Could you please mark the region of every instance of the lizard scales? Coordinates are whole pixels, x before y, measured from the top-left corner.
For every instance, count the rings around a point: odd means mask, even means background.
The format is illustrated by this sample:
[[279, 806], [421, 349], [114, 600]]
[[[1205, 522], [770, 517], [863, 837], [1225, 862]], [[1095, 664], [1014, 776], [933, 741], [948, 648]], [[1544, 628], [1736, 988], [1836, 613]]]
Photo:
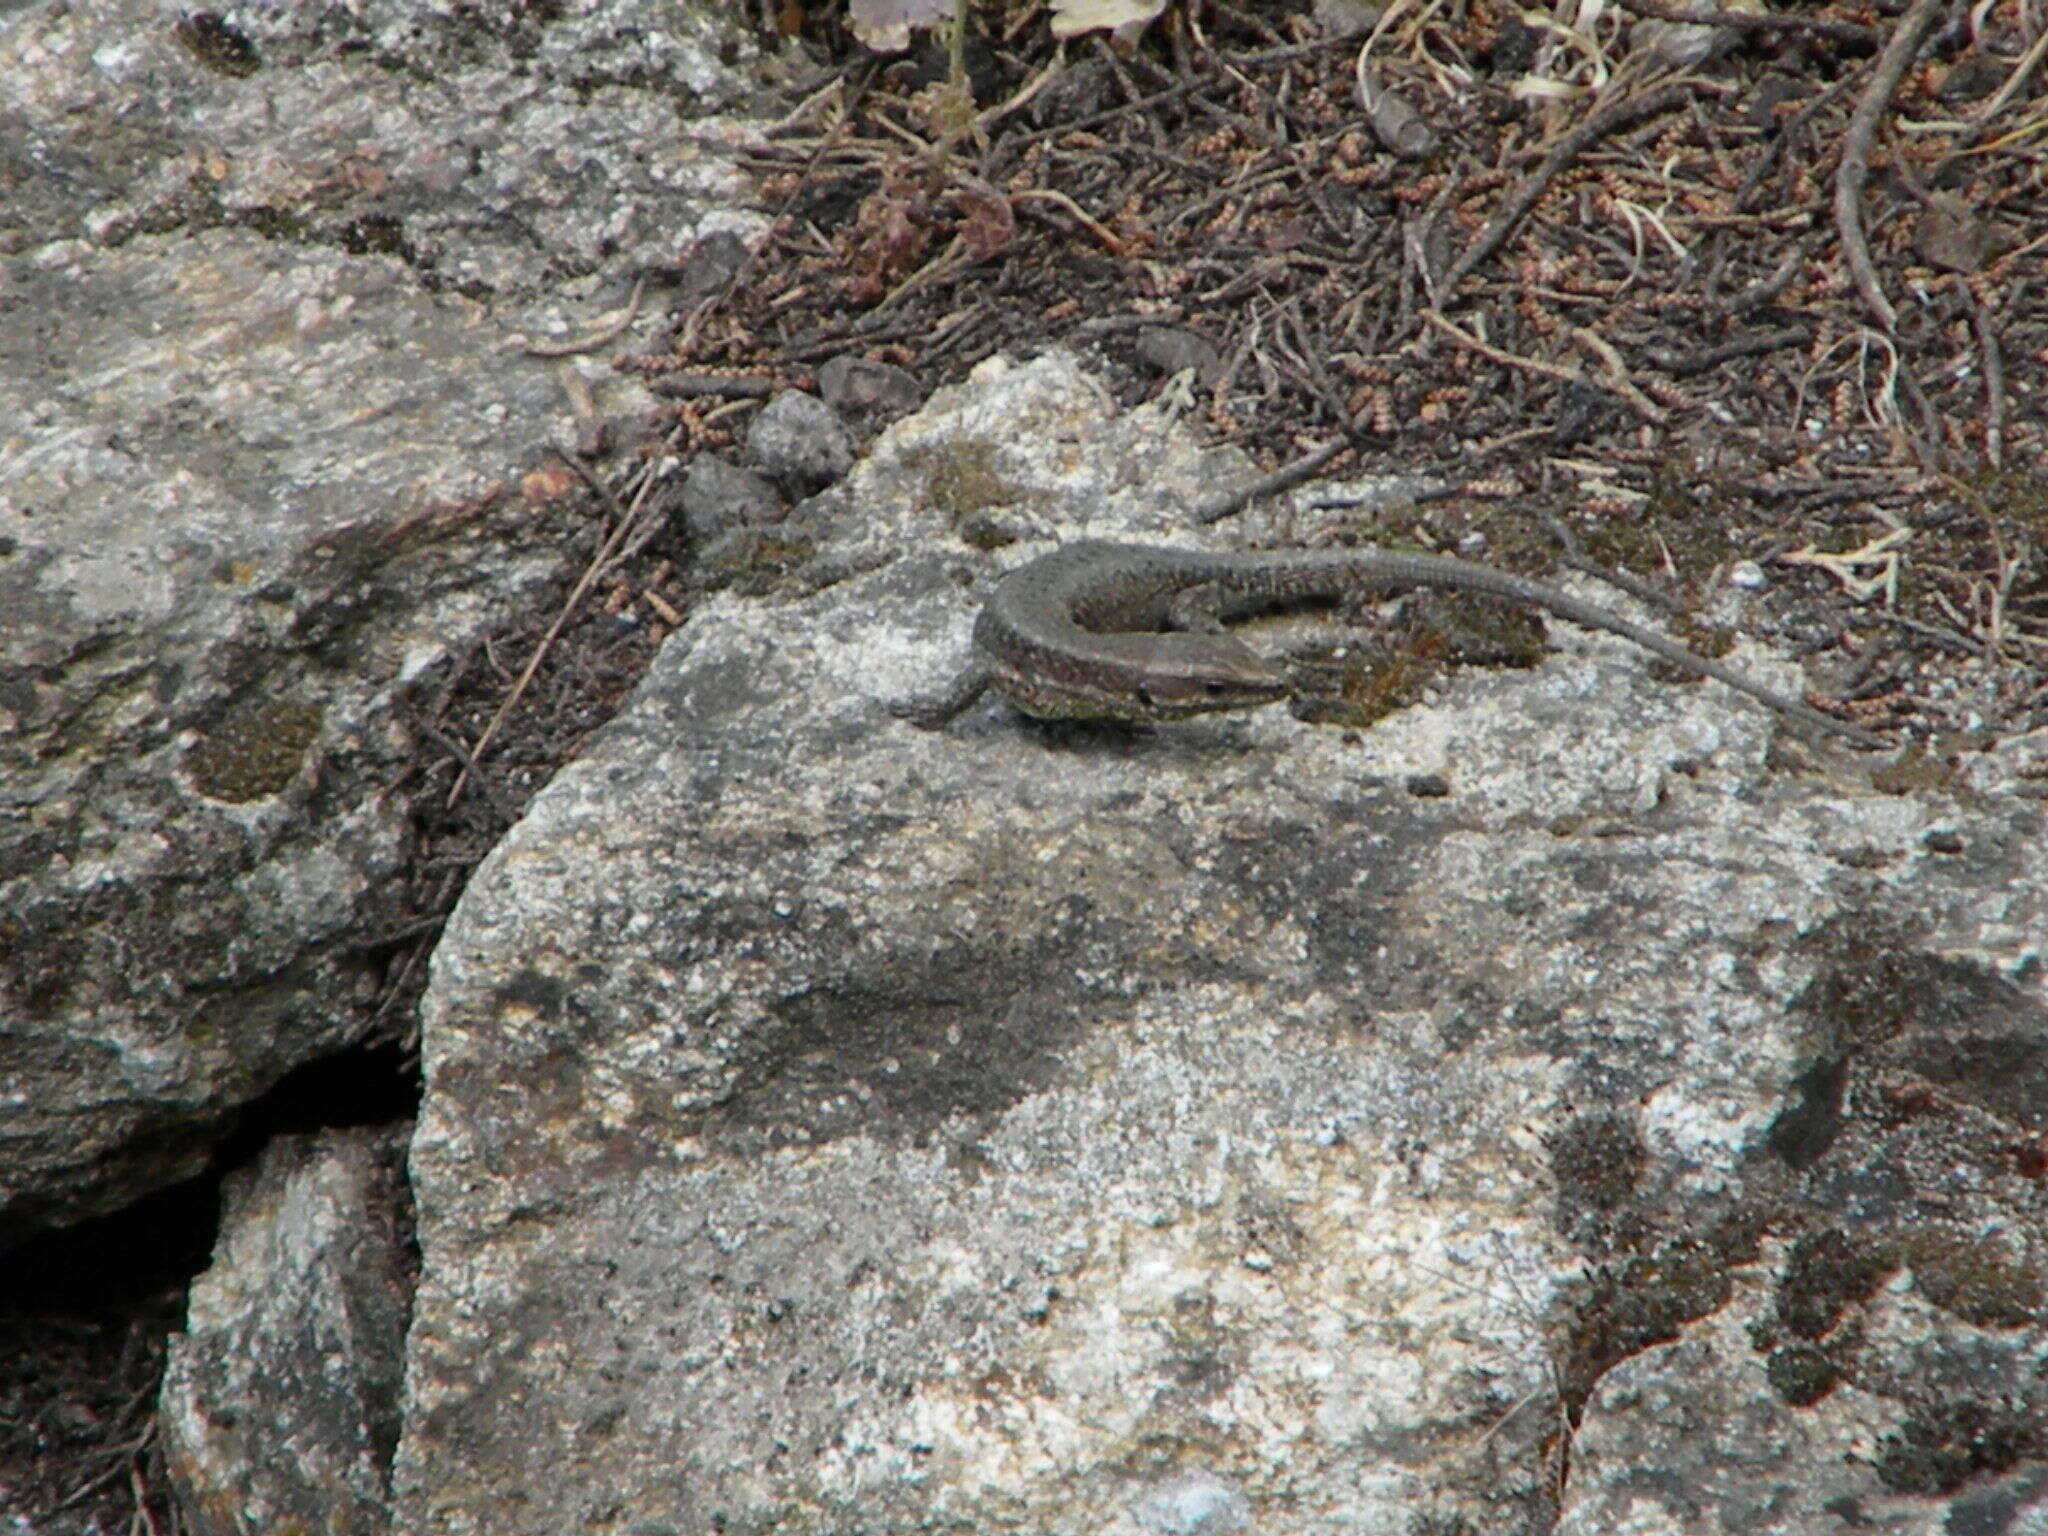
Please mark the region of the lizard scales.
[[1689, 671], [1716, 679], [1798, 723], [1876, 748], [1879, 737], [1753, 681], [1733, 666], [1697, 654], [1677, 641], [1545, 583], [1452, 557], [1370, 549], [1224, 553], [1088, 540], [1060, 546], [1001, 579], [974, 624], [975, 664], [943, 698], [904, 705], [897, 712], [929, 728], [945, 724], [992, 686], [1021, 711], [1043, 718], [1159, 722], [1274, 702], [1290, 692], [1283, 670], [1222, 628], [1230, 617], [1289, 603], [1423, 587], [1476, 593], [1525, 604], [1582, 626], [1618, 636]]

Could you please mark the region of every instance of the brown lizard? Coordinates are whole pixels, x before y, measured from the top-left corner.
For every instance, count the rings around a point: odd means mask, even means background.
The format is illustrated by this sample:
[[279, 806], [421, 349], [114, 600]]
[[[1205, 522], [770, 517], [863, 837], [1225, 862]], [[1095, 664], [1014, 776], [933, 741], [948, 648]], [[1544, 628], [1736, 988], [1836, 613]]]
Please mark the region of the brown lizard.
[[896, 704], [894, 712], [928, 729], [943, 726], [993, 687], [1023, 712], [1042, 718], [1158, 722], [1273, 703], [1291, 691], [1281, 669], [1222, 628], [1225, 619], [1287, 603], [1420, 586], [1484, 594], [1527, 604], [1583, 626], [1620, 636], [1681, 667], [1723, 682], [1793, 721], [1876, 749], [1886, 745], [1880, 737], [1750, 680], [1737, 669], [1542, 582], [1451, 557], [1372, 550], [1218, 553], [1090, 540], [1067, 544], [1023, 565], [1000, 581], [975, 621], [973, 663], [943, 695]]

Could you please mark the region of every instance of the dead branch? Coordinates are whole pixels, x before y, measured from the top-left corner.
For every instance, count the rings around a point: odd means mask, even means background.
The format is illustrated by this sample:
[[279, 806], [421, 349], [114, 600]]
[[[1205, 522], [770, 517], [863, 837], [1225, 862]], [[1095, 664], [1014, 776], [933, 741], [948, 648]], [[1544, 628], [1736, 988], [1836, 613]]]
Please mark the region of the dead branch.
[[1591, 145], [1619, 129], [1684, 104], [1692, 95], [1692, 86], [1686, 81], [1672, 81], [1646, 92], [1602, 106], [1557, 140], [1541, 162], [1508, 196], [1436, 288], [1440, 300], [1448, 302], [1463, 279], [1498, 250], [1512, 230], [1541, 197], [1552, 181]]
[[1191, 510], [1191, 519], [1200, 524], [1214, 523], [1258, 499], [1279, 493], [1307, 480], [1351, 447], [1348, 438], [1340, 438], [1270, 473], [1233, 488], [1228, 488], [1199, 500]]
[[1915, 0], [1881, 53], [1864, 93], [1852, 115], [1836, 177], [1834, 204], [1835, 218], [1854, 286], [1886, 334], [1895, 330], [1896, 313], [1881, 290], [1864, 235], [1861, 202], [1869, 167], [1869, 154], [1879, 119], [1888, 109], [1895, 91], [1945, 0]]
[[1617, 0], [1623, 10], [1676, 24], [1724, 28], [1749, 32], [1782, 32], [1803, 31], [1827, 37], [1852, 46], [1874, 48], [1877, 41], [1876, 33], [1863, 25], [1824, 16], [1804, 14], [1757, 13], [1669, 3], [1665, 0]]
[[1503, 365], [1570, 383], [1598, 387], [1614, 395], [1655, 425], [1663, 425], [1667, 419], [1665, 413], [1645, 396], [1623, 373], [1617, 378], [1600, 378], [1579, 370], [1508, 352], [1466, 332], [1435, 310], [1423, 310], [1421, 318], [1444, 333], [1457, 344]]
[[1981, 356], [1986, 400], [1984, 444], [1986, 457], [1992, 468], [2001, 468], [2003, 463], [2003, 427], [2005, 386], [2003, 360], [1997, 332], [1988, 309], [1981, 302], [1965, 278], [1958, 273], [1953, 280], [1970, 308], [1976, 338]]
[[577, 611], [585, 594], [612, 561], [633, 525], [656, 477], [651, 471], [645, 474], [631, 510], [621, 508], [615, 495], [573, 456], [557, 448], [556, 455], [600, 495], [615, 512], [615, 525], [569, 594], [550, 627], [528, 661], [514, 686], [507, 692], [456, 777], [444, 804], [451, 809], [457, 802], [470, 777], [471, 766], [479, 764], [510, 713], [532, 683], [547, 653]]

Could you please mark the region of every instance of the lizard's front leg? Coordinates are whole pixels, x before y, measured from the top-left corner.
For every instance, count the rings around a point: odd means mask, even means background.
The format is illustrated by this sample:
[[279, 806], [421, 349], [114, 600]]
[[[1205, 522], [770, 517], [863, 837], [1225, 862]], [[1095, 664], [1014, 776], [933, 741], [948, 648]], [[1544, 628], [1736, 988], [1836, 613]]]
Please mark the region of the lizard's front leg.
[[888, 702], [886, 706], [892, 714], [924, 730], [940, 730], [980, 699], [991, 683], [991, 671], [979, 661], [973, 661], [941, 692]]

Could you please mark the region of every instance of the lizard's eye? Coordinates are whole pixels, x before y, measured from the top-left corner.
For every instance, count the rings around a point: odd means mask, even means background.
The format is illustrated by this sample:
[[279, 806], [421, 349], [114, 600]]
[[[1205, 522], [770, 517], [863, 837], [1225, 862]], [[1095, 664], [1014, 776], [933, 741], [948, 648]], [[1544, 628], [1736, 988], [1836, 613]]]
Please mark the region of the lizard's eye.
[[1212, 680], [1205, 681], [1203, 688], [1206, 695], [1212, 698], [1224, 697], [1227, 691], [1225, 684], [1218, 680]]
[[1156, 707], [1156, 701], [1151, 689], [1140, 685], [1136, 690], [1136, 696], [1140, 704], [1148, 709]]

